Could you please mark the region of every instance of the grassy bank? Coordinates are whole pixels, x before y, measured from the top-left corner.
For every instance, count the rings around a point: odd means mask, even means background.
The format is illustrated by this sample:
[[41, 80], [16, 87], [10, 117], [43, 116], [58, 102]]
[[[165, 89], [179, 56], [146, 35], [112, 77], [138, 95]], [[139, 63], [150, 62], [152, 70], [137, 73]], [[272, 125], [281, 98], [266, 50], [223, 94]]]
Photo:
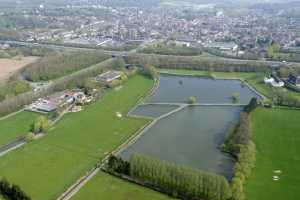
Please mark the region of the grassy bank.
[[172, 199], [167, 196], [151, 190], [146, 188], [142, 187], [136, 185], [123, 180], [101, 172], [98, 174], [71, 199], [74, 200], [93, 200], [98, 199], [129, 200], [163, 200]]
[[[300, 191], [298, 186], [300, 181], [300, 177], [298, 175], [300, 172], [300, 137], [299, 132], [300, 126], [299, 122], [300, 112], [296, 110], [268, 109], [259, 109], [252, 114], [253, 138], [257, 148], [256, 159], [256, 166], [250, 177], [246, 182], [246, 194], [247, 200], [255, 200], [259, 199], [270, 200], [279, 200], [283, 199], [288, 200], [294, 200], [300, 198]], [[280, 180], [273, 180], [273, 176], [278, 176]], [[275, 173], [275, 171], [280, 169], [281, 173]]]
[[38, 114], [23, 111], [15, 115], [3, 120], [0, 120], [0, 147], [13, 141], [18, 137], [24, 135], [30, 131], [30, 128], [32, 124], [38, 115]]
[[200, 71], [194, 70], [176, 69], [157, 69], [162, 73], [170, 73], [186, 75], [201, 76], [207, 77], [208, 76], [214, 76], [217, 78], [233, 78], [248, 79], [252, 78], [256, 76], [256, 73], [237, 72], [216, 72]]
[[8, 154], [0, 158], [0, 177], [5, 177], [9, 180], [17, 184], [34, 199], [50, 200], [55, 199], [88, 170], [93, 167], [98, 160], [103, 158], [109, 152], [117, 147], [148, 121], [141, 119], [134, 119], [125, 117], [119, 118], [116, 116], [116, 112], [121, 112], [124, 116], [136, 103], [139, 98], [147, 93], [153, 85], [153, 81], [142, 76], [136, 75], [124, 83], [123, 87], [118, 90], [109, 90], [101, 100], [84, 109], [84, 111], [77, 113], [67, 114], [48, 135]]

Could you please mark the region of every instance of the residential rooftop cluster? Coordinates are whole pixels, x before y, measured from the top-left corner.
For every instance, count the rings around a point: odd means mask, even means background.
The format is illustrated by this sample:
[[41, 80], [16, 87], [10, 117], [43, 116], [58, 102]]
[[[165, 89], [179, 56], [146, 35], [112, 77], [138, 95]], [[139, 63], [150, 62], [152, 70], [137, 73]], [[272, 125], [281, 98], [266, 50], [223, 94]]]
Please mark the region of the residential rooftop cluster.
[[85, 44], [101, 46], [121, 46], [131, 41], [146, 41], [154, 39], [166, 39], [175, 36], [179, 40], [193, 42], [207, 46], [216, 46], [222, 42], [231, 41], [238, 45], [241, 49], [257, 53], [265, 51], [270, 41], [275, 41], [283, 47], [295, 47], [300, 45], [300, 37], [299, 32], [300, 23], [298, 17], [289, 14], [288, 10], [272, 9], [257, 6], [229, 9], [223, 6], [206, 5], [198, 6], [194, 5], [190, 7], [183, 6], [171, 7], [161, 6], [149, 8], [137, 7], [111, 7], [106, 1], [92, 1], [75, 5], [66, 5], [58, 8], [45, 5], [29, 9], [25, 9], [19, 12], [2, 13], [2, 17], [9, 20], [15, 20], [13, 29], [17, 29], [19, 39], [26, 41], [41, 41], [63, 43]]

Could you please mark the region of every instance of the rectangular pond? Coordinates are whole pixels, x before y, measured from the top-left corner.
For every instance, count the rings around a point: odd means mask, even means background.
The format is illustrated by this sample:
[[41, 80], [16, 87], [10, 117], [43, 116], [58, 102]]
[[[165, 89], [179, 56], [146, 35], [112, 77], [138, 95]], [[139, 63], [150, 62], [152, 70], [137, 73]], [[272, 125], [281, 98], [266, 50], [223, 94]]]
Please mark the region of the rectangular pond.
[[[221, 152], [220, 147], [224, 142], [230, 128], [237, 123], [243, 108], [234, 104], [232, 98], [233, 93], [239, 93], [239, 100], [238, 104], [248, 104], [252, 97], [256, 97], [260, 99], [260, 95], [239, 80], [216, 80], [205, 78], [189, 76], [161, 75], [159, 86], [152, 96], [147, 97], [144, 103], [130, 113], [132, 115], [156, 118], [155, 123], [145, 129], [140, 138], [120, 153], [121, 158], [128, 160], [133, 153], [140, 153], [160, 159], [216, 173], [224, 176], [228, 179], [231, 179], [235, 160], [228, 154]], [[196, 96], [198, 105], [188, 106], [185, 102], [189, 96]], [[175, 109], [175, 111], [169, 115], [164, 115]]]
[[251, 98], [254, 97], [261, 98], [257, 93], [250, 89], [247, 85], [243, 83], [239, 80], [224, 80], [204, 78], [200, 77], [188, 76], [164, 75], [160, 75], [160, 84], [158, 88], [154, 94], [145, 101], [154, 103], [159, 102], [161, 103], [166, 102], [185, 102], [189, 96], [196, 96], [198, 103], [208, 104], [210, 103], [214, 104], [229, 103], [233, 103], [232, 96], [234, 93], [238, 93], [240, 97], [238, 104], [248, 104]]
[[151, 156], [156, 158], [213, 172], [223, 175], [229, 179], [231, 178], [234, 161], [234, 159], [229, 155], [220, 151], [219, 147], [224, 142], [228, 128], [237, 122], [240, 113], [242, 109], [241, 107], [203, 106], [191, 106], [160, 120], [144, 133], [134, 144], [130, 146], [120, 154], [122, 158], [129, 159], [132, 153], [138, 153]]

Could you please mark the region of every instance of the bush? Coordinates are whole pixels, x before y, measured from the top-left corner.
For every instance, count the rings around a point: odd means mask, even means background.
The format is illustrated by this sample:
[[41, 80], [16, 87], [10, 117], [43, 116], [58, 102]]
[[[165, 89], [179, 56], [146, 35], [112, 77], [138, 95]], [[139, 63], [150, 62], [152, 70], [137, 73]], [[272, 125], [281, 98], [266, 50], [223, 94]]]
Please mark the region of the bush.
[[232, 99], [234, 103], [236, 103], [240, 101], [240, 93], [236, 92], [232, 94]]
[[110, 88], [114, 88], [121, 85], [122, 81], [120, 80], [114, 80], [112, 81], [106, 85]]
[[27, 133], [26, 138], [25, 138], [27, 142], [29, 142], [33, 141], [35, 136], [34, 137], [34, 133], [30, 132], [31, 133]]
[[156, 80], [158, 77], [158, 73], [154, 66], [149, 64], [145, 64], [147, 65], [143, 65], [142, 69], [142, 73], [147, 76], [154, 80]]
[[31, 90], [31, 87], [27, 82], [19, 80], [9, 80], [8, 82], [4, 83], [5, 84], [0, 87], [0, 101], [2, 101], [5, 99], [10, 98], [29, 91]]
[[231, 196], [231, 191], [228, 183], [226, 179], [222, 176], [217, 175], [186, 167], [181, 166], [163, 161], [158, 160], [148, 157], [135, 154], [131, 156], [130, 163], [130, 176], [131, 176], [151, 185], [154, 187], [159, 188], [166, 193], [174, 197], [179, 197], [184, 199], [203, 200], [201, 199], [214, 200], [228, 200]]
[[259, 104], [257, 98], [253, 97], [250, 101], [249, 103], [244, 109], [245, 112], [249, 113], [253, 111], [257, 108]]
[[122, 158], [119, 158], [113, 155], [111, 155], [108, 160], [108, 162], [107, 167], [109, 171], [118, 173], [122, 174], [129, 175], [130, 169], [130, 163], [121, 159]]
[[190, 104], [195, 104], [197, 102], [197, 98], [194, 96], [190, 96], [189, 98], [188, 96], [187, 103]]
[[2, 195], [5, 199], [10, 200], [29, 200], [31, 199], [25, 192], [21, 190], [19, 186], [13, 184], [12, 186], [7, 180], [3, 179], [0, 182], [0, 196]]
[[49, 130], [51, 126], [51, 122], [44, 116], [39, 116], [32, 125], [32, 132], [36, 134], [41, 133], [47, 133]]

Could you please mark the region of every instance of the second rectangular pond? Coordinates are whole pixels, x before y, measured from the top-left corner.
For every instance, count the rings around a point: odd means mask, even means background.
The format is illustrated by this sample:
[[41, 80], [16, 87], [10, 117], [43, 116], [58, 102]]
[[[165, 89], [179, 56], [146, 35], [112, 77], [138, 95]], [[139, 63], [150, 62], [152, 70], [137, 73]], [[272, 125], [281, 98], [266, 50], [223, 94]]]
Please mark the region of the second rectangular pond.
[[224, 142], [228, 128], [238, 121], [242, 107], [232, 106], [234, 107], [216, 106], [191, 106], [160, 120], [144, 133], [136, 142], [121, 153], [121, 157], [128, 160], [134, 152], [147, 155], [160, 159], [170, 161], [175, 163], [213, 172], [223, 175], [229, 179], [231, 179], [234, 160], [231, 156], [220, 151], [219, 147]]

